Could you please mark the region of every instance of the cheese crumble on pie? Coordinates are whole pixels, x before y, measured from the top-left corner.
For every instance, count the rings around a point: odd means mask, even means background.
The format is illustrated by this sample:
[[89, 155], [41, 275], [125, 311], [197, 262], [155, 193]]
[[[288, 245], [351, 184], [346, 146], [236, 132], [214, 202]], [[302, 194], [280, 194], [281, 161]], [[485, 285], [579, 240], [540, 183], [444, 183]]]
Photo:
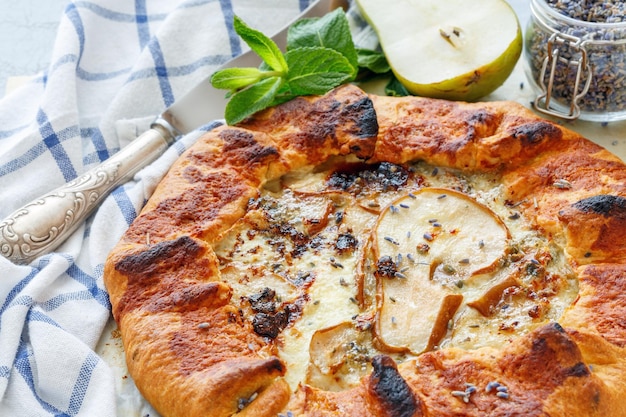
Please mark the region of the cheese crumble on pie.
[[626, 357], [626, 165], [603, 148], [510, 102], [464, 103], [413, 97], [397, 98], [368, 95], [355, 86], [343, 86], [321, 97], [303, 97], [262, 112], [236, 126], [222, 126], [204, 135], [177, 161], [108, 258], [105, 269], [105, 281], [122, 336], [129, 371], [143, 395], [164, 416], [562, 416], [624, 416]]

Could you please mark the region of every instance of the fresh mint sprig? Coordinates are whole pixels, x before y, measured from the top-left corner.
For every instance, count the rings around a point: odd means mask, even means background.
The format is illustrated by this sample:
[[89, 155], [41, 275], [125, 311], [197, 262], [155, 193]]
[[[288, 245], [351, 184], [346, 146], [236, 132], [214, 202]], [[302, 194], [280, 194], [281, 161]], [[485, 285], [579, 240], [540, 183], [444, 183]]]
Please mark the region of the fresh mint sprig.
[[272, 39], [245, 24], [239, 17], [234, 17], [234, 30], [264, 62], [259, 68], [230, 68], [218, 71], [211, 77], [211, 83], [215, 88], [229, 90], [229, 100], [225, 112], [226, 123], [233, 125], [263, 109], [301, 95], [323, 94], [335, 87], [355, 78], [358, 71], [357, 53], [352, 40], [348, 23], [343, 10], [337, 9], [321, 18], [305, 19], [296, 22], [288, 29], [287, 50], [284, 54]]
[[227, 95], [229, 99], [225, 111], [225, 120], [230, 125], [236, 124], [259, 111], [303, 95], [321, 95], [342, 84], [353, 81], [364, 72], [371, 74], [392, 74], [383, 53], [355, 48], [347, 19], [343, 10], [339, 8], [320, 18], [303, 19], [294, 23], [288, 30], [286, 53], [282, 53], [274, 41], [262, 33], [250, 27], [238, 17], [234, 17], [234, 30], [264, 62], [257, 68], [229, 68], [215, 72], [210, 79], [215, 88], [229, 90]]

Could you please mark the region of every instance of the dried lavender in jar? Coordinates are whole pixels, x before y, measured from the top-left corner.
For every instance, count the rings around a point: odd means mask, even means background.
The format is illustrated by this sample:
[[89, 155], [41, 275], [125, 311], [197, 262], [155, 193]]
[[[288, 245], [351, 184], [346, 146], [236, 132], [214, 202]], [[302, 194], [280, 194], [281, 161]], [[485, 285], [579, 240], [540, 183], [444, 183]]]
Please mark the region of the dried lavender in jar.
[[604, 0], [590, 1], [580, 0], [546, 0], [546, 3], [552, 8], [565, 16], [581, 21], [595, 23], [619, 23], [625, 21], [624, 13], [626, 10], [626, 5], [624, 1]]
[[[547, 42], [554, 31], [580, 39], [586, 51], [591, 70], [592, 78], [588, 93], [578, 103], [582, 111], [594, 113], [605, 112], [620, 112], [626, 110], [626, 3], [622, 1], [607, 0], [603, 1], [583, 0], [533, 0], [534, 3], [542, 3], [552, 9], [552, 14], [546, 13], [541, 4], [537, 4], [530, 23], [526, 41], [527, 57], [533, 79], [539, 79], [543, 62], [547, 54]], [[574, 92], [576, 67], [567, 62], [580, 59], [581, 54], [580, 49], [566, 45], [559, 46], [559, 59], [556, 68], [552, 98], [567, 107], [581, 90]], [[581, 87], [587, 81], [585, 72], [581, 80]], [[548, 84], [547, 75], [543, 83]]]

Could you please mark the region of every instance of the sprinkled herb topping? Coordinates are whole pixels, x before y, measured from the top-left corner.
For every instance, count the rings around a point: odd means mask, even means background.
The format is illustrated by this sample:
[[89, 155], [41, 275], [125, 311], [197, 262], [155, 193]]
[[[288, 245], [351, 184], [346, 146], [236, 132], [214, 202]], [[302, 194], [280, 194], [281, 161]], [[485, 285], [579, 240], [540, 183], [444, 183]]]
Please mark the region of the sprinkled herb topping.
[[[259, 247], [275, 257], [253, 274], [272, 277], [264, 268], [276, 268], [278, 277], [292, 282], [296, 273], [305, 271], [310, 277], [294, 291], [281, 288], [285, 301], [267, 289], [249, 300], [241, 295], [235, 284], [234, 294], [242, 304], [241, 312], [246, 315], [252, 310], [254, 331], [270, 340], [291, 324], [310, 330], [298, 309], [299, 305], [321, 315], [328, 311], [339, 310], [348, 317], [352, 315], [358, 330], [367, 330], [378, 318], [372, 313], [381, 299], [386, 301], [386, 308], [397, 309], [379, 317], [382, 323], [396, 332], [402, 330], [403, 290], [408, 284], [406, 280], [430, 274], [432, 282], [455, 294], [464, 294], [475, 289], [475, 281], [471, 275], [473, 268], [499, 244], [490, 235], [474, 233], [452, 257], [445, 253], [440, 257], [440, 245], [456, 233], [461, 236], [464, 230], [449, 221], [448, 205], [456, 202], [455, 191], [465, 179], [464, 174], [439, 170], [439, 178], [427, 180], [431, 167], [420, 162], [409, 179], [410, 183], [385, 196], [355, 182], [349, 192], [337, 192], [330, 189], [316, 189], [319, 194], [314, 206], [310, 204], [309, 183], [294, 183], [292, 195], [286, 197], [287, 204], [282, 204], [271, 187], [262, 201], [278, 201], [271, 209], [279, 213], [273, 217], [265, 215], [265, 219], [285, 221], [282, 216], [290, 214], [305, 221], [310, 217], [329, 220], [313, 234], [305, 235], [302, 240], [289, 238], [303, 228], [259, 230], [253, 235], [240, 232], [231, 239], [235, 248], [222, 248], [219, 257], [225, 269], [224, 278], [230, 280], [237, 276], [231, 273], [228, 260], [234, 259], [233, 264], [246, 264], [241, 276], [254, 269], [260, 256], [250, 250]], [[497, 319], [480, 321], [480, 331], [476, 320], [466, 320], [459, 315], [441, 324], [448, 327], [445, 343], [464, 346], [482, 342], [481, 335], [498, 332], [499, 318], [510, 318], [495, 303], [493, 315], [503, 315]], [[495, 176], [485, 175], [477, 179], [467, 177], [468, 196], [487, 206], [504, 219], [516, 211], [517, 200], [503, 207], [503, 195], [492, 187]], [[535, 246], [528, 248], [526, 241], [516, 242], [514, 228], [511, 245], [519, 246], [524, 258], [514, 265], [507, 251], [495, 268], [507, 268], [523, 274], [526, 263], [532, 271], [542, 265], [548, 274], [559, 274], [548, 257], [552, 253], [546, 248], [544, 253]], [[489, 398], [498, 403], [511, 394], [508, 390], [492, 388], [491, 394], [487, 395], [481, 383], [479, 396], [471, 396], [477, 391], [475, 386], [464, 386], [462, 382], [449, 386], [446, 395], [454, 387], [457, 398], [447, 399], [462, 408], [461, 401], [470, 403]], [[523, 316], [521, 326], [534, 320], [528, 317], [529, 303], [518, 306], [517, 298], [526, 303], [525, 293], [509, 302]], [[318, 290], [317, 282], [339, 289], [344, 295], [326, 300]], [[370, 228], [380, 215], [390, 219], [389, 226], [378, 229], [376, 234], [370, 229], [360, 230], [363, 224]], [[314, 255], [297, 258], [289, 256], [296, 245], [302, 245]], [[435, 211], [422, 211], [421, 199], [425, 194], [435, 205]], [[260, 221], [250, 226], [268, 228], [268, 221]], [[368, 209], [368, 206], [386, 207], [387, 211]], [[269, 209], [264, 206], [258, 209], [263, 216]], [[503, 293], [502, 300], [510, 300], [509, 293]], [[448, 187], [430, 190], [419, 187]], [[310, 243], [314, 237], [319, 239], [315, 246]], [[398, 322], [392, 329], [391, 317]], [[382, 285], [387, 286], [383, 293], [378, 292]], [[535, 255], [541, 264], [535, 267]], [[284, 338], [291, 337], [291, 332], [285, 332]], [[437, 197], [447, 199], [438, 203]], [[530, 278], [527, 272], [522, 278]], [[353, 315], [358, 310], [362, 315]], [[207, 333], [196, 329], [199, 334]], [[307, 283], [311, 283], [312, 293]]]
[[387, 162], [383, 162], [377, 165], [357, 164], [349, 165], [344, 169], [333, 172], [327, 181], [328, 186], [331, 188], [357, 192], [367, 189], [372, 189], [380, 191], [396, 190], [400, 187], [406, 184], [409, 176], [409, 171], [401, 166]]
[[[465, 391], [452, 390], [451, 393], [453, 396], [460, 397], [466, 397], [466, 395]], [[465, 402], [468, 402], [469, 398], [469, 396], [467, 396], [467, 400], [464, 398], [463, 398]]]
[[444, 264], [442, 269], [446, 274], [451, 275], [455, 273], [456, 271], [454, 267], [448, 264]]
[[505, 386], [496, 381], [492, 381], [487, 384], [487, 385], [485, 389], [485, 392], [489, 393], [491, 392], [495, 392], [496, 396], [503, 399], [507, 399], [511, 397], [508, 391], [508, 387]]
[[486, 392], [488, 393], [500, 386], [500, 383], [496, 381], [492, 381], [488, 383], [485, 389]]
[[564, 179], [557, 179], [553, 184], [554, 187], [561, 189], [570, 189], [572, 188], [572, 184], [568, 181]]
[[335, 260], [336, 259], [331, 257], [330, 259], [330, 263], [332, 267], [340, 269], [343, 269], [344, 267], [343, 265]]
[[513, 202], [509, 200], [506, 200], [505, 203], [504, 203], [506, 207], [513, 208], [517, 207], [526, 202], [526, 200], [522, 200], [517, 202]]
[[258, 395], [258, 393], [254, 393], [248, 398], [240, 398], [238, 401], [238, 408], [240, 411], [242, 410], [255, 399]]
[[391, 237], [387, 236], [385, 236], [384, 239], [385, 240], [395, 245], [400, 245], [400, 243], [396, 240]]
[[451, 391], [451, 395], [452, 395], [459, 398], [463, 400], [464, 403], [468, 403], [470, 399], [470, 396], [477, 391], [477, 390], [476, 386], [470, 383], [466, 383], [465, 386], [466, 387], [464, 391], [456, 390]]

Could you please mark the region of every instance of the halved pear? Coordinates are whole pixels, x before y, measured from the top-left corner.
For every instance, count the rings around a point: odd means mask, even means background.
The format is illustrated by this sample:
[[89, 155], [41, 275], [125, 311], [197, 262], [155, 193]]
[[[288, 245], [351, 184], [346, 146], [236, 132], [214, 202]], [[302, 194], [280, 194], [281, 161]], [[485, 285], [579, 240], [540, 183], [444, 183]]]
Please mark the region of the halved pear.
[[413, 94], [430, 97], [470, 101], [475, 100], [492, 92], [504, 82], [513, 70], [522, 50], [522, 32], [515, 12], [505, 0], [482, 0], [474, 3], [463, 0], [398, 0], [390, 2], [386, 0], [356, 0], [361, 12], [376, 32], [387, 59], [398, 80]]
[[487, 207], [466, 195], [450, 189], [436, 188], [424, 188], [416, 192], [401, 197], [383, 211], [374, 230], [374, 254], [377, 260], [376, 266], [378, 306], [374, 331], [377, 339], [387, 350], [408, 351], [417, 354], [435, 348], [446, 334], [448, 325], [463, 301], [462, 288], [473, 276], [493, 270], [506, 253], [510, 238], [509, 231], [500, 218]]

